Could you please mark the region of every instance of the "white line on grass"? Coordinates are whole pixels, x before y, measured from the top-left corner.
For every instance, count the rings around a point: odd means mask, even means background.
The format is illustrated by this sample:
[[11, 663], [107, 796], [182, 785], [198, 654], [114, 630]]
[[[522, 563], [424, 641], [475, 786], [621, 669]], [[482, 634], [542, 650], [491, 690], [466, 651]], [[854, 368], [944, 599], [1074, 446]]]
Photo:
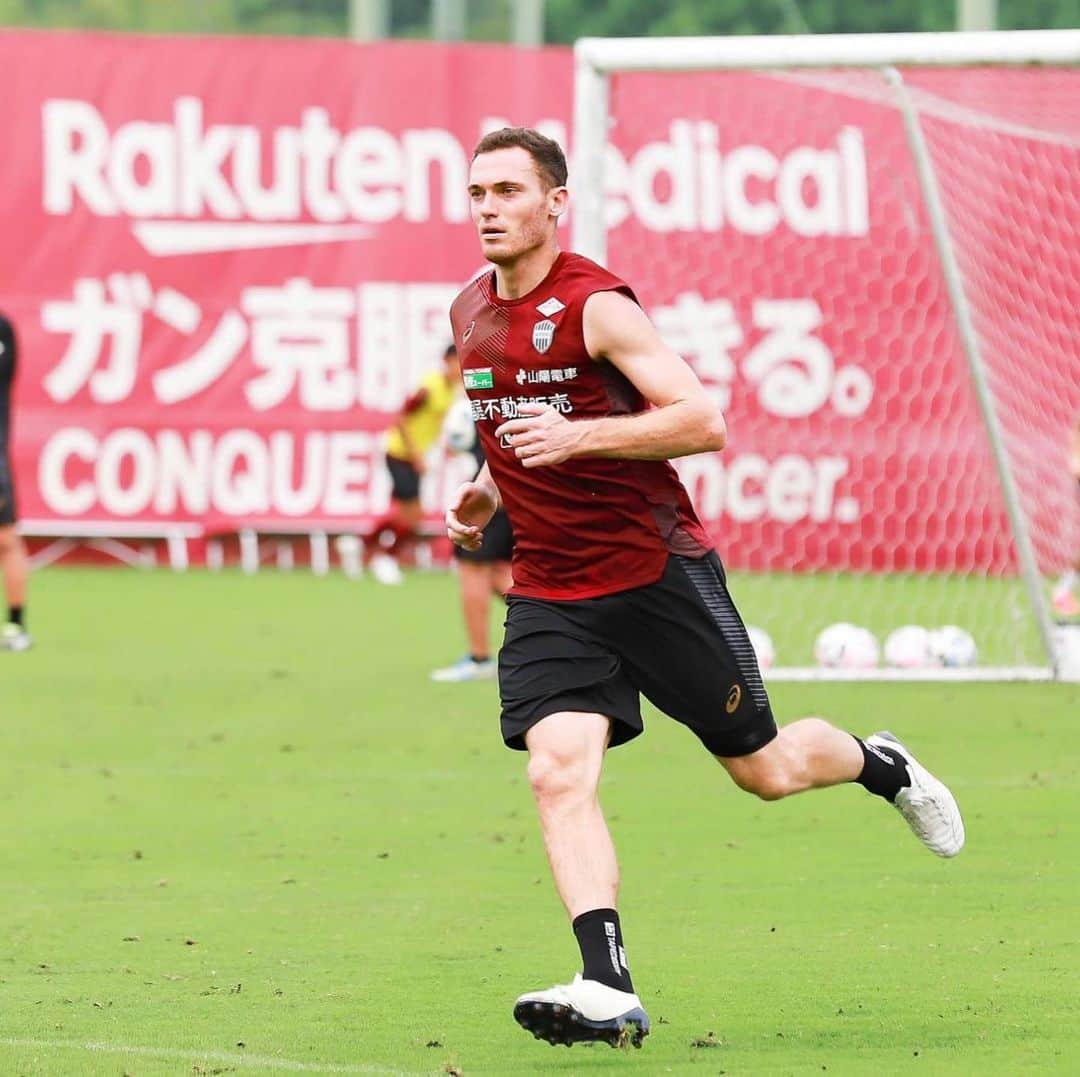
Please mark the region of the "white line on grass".
[[419, 1073], [391, 1069], [371, 1064], [354, 1064], [310, 1063], [279, 1058], [209, 1050], [193, 1050], [91, 1042], [11, 1038], [0, 1038], [0, 1046], [35, 1049], [78, 1050], [95, 1053], [128, 1055], [172, 1060], [220, 1062], [239, 1067], [250, 1067], [291, 1072], [334, 1074], [377, 1074], [392, 1077], [424, 1077]]

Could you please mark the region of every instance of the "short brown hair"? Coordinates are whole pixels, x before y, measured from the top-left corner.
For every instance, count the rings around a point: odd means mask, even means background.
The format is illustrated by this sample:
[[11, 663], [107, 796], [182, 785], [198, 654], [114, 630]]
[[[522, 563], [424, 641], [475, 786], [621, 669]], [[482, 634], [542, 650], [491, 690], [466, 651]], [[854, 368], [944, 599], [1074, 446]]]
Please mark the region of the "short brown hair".
[[565, 156], [559, 144], [533, 128], [507, 127], [488, 133], [476, 145], [472, 159], [481, 154], [507, 148], [519, 147], [525, 149], [533, 159], [541, 180], [549, 187], [563, 187], [567, 181], [567, 166]]

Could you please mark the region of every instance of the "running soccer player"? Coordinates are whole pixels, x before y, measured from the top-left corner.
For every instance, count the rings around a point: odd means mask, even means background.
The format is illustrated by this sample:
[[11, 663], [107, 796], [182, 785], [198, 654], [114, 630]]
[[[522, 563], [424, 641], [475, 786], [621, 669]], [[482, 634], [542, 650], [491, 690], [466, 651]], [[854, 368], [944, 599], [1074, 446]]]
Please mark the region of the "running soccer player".
[[386, 465], [392, 482], [391, 506], [389, 512], [374, 524], [364, 539], [365, 547], [372, 551], [369, 564], [373, 575], [381, 584], [395, 585], [403, 582], [398, 556], [413, 538], [422, 518], [420, 495], [420, 481], [425, 468], [425, 455], [438, 438], [447, 412], [460, 390], [460, 369], [456, 346], [452, 344], [445, 349], [443, 369], [432, 371], [425, 375], [416, 391], [406, 400], [396, 421], [386, 432], [384, 445]]
[[14, 481], [8, 450], [11, 421], [11, 398], [15, 372], [17, 344], [14, 328], [9, 320], [0, 313], [0, 567], [7, 606], [7, 621], [0, 628], [0, 651], [20, 652], [31, 648], [32, 642], [25, 625], [29, 564], [25, 545], [15, 526], [17, 520]]
[[554, 1044], [593, 1041], [642, 1043], [650, 1022], [633, 984], [617, 908], [619, 874], [615, 852], [599, 803], [598, 786], [605, 752], [642, 732], [639, 693], [693, 732], [741, 788], [769, 801], [814, 788], [855, 781], [898, 809], [922, 843], [939, 856], [957, 855], [965, 841], [961, 816], [952, 794], [887, 732], [860, 739], [815, 717], [777, 728], [742, 620], [728, 594], [723, 567], [668, 459], [725, 447], [725, 423], [689, 366], [663, 343], [626, 283], [584, 257], [560, 251], [555, 225], [567, 206], [566, 163], [560, 146], [531, 129], [514, 128], [485, 135], [473, 152], [468, 191], [482, 252], [495, 268], [468, 284], [452, 304], [451, 321], [487, 462], [476, 478], [460, 487], [446, 513], [447, 532], [454, 543], [475, 549], [498, 505], [504, 505], [514, 530], [513, 578], [499, 668], [502, 737], [510, 748], [524, 749], [550, 867], [581, 951], [582, 971], [572, 982], [520, 996], [513, 1015], [529, 1032]]

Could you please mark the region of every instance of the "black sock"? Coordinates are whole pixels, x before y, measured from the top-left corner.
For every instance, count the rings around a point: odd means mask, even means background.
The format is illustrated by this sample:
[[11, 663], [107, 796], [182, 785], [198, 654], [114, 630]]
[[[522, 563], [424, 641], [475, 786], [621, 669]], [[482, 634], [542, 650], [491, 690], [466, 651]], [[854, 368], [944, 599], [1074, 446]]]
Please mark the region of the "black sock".
[[856, 781], [871, 793], [893, 802], [898, 792], [903, 788], [910, 785], [910, 779], [904, 758], [895, 750], [875, 744], [869, 745], [859, 737], [854, 737], [862, 751], [864, 759], [863, 769]]
[[490, 654], [478, 655], [474, 653], [470, 655], [472, 661], [477, 664], [490, 662]]
[[605, 908], [587, 911], [574, 919], [572, 926], [582, 954], [583, 966], [582, 976], [622, 991], [634, 992], [624, 949], [619, 916], [615, 910]]
[[9, 607], [9, 615], [8, 619], [9, 623], [15, 624], [21, 627], [24, 625], [24, 606], [13, 606]]

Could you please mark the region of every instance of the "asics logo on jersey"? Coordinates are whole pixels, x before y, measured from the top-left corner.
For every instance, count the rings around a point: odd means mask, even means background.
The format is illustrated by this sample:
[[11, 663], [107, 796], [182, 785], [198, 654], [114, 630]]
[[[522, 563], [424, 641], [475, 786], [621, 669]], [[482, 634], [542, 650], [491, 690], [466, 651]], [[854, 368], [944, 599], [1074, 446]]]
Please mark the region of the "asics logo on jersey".
[[462, 335], [461, 341], [463, 345], [467, 343], [471, 336], [475, 328], [476, 324], [475, 320], [472, 320], [465, 329]]
[[733, 714], [737, 709], [741, 701], [742, 695], [741, 687], [737, 684], [733, 684], [728, 694], [725, 705], [725, 709], [728, 714]]

